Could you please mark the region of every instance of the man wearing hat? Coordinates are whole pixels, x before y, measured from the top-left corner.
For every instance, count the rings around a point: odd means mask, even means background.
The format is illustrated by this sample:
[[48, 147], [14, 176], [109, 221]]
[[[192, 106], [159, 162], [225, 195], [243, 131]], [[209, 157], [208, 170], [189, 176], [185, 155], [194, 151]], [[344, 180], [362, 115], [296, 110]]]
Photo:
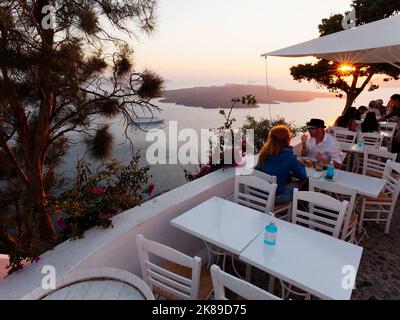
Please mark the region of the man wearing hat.
[[302, 144], [302, 148], [301, 153], [302, 157], [308, 157], [314, 159], [323, 163], [324, 164], [329, 164], [332, 160], [335, 167], [340, 169], [343, 161], [343, 154], [340, 150], [339, 144], [333, 136], [325, 132], [326, 127], [324, 121], [320, 119], [311, 119], [307, 124], [307, 130], [310, 135], [304, 134], [301, 138]]

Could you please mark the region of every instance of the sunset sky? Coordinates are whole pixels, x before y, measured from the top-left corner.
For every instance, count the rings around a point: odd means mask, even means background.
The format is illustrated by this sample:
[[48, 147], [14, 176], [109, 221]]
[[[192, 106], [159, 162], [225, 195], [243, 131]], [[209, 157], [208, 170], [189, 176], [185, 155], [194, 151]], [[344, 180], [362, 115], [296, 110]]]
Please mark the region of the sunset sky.
[[[277, 1], [269, 0], [159, 0], [157, 33], [149, 38], [143, 35], [132, 41], [136, 54], [136, 66], [140, 69], [148, 67], [158, 72], [167, 80], [166, 84], [167, 88], [173, 88], [230, 83], [265, 83], [265, 71], [264, 60], [259, 56], [263, 53], [317, 37], [318, 33], [318, 25], [322, 19], [336, 13], [341, 13], [350, 10], [350, 0], [281, 0]], [[300, 85], [292, 79], [289, 72], [290, 66], [307, 60], [300, 59], [269, 58], [269, 72], [270, 84], [279, 88], [292, 89], [306, 88], [315, 89], [315, 86]]]

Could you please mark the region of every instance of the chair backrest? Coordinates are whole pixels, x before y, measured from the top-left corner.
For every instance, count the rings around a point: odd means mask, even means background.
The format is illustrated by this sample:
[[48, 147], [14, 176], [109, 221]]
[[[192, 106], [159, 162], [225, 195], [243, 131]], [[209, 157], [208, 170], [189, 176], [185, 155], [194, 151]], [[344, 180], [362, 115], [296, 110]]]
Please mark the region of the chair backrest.
[[386, 164], [385, 170], [383, 176], [383, 177], [386, 181], [385, 188], [385, 193], [392, 199], [394, 204], [396, 203], [400, 192], [400, 163], [395, 162], [388, 160]]
[[347, 235], [354, 209], [357, 195], [357, 190], [337, 185], [327, 181], [310, 179], [309, 184], [309, 191], [314, 192], [318, 192], [326, 194], [340, 201], [348, 201], [348, 205], [343, 224], [342, 240], [346, 240]]
[[335, 126], [331, 126], [327, 128], [326, 131], [328, 133], [334, 136], [336, 130], [344, 130], [344, 128], [342, 127]]
[[[197, 300], [199, 296], [199, 291], [201, 271], [201, 258], [197, 257], [192, 258], [176, 250], [164, 245], [146, 239], [141, 235], [137, 235], [136, 239], [139, 255], [143, 279], [151, 289], [157, 288], [168, 293], [179, 299], [186, 300]], [[192, 275], [190, 279], [177, 274], [170, 271], [149, 260], [149, 252], [153, 255], [187, 268], [192, 269]]]
[[272, 176], [265, 173], [257, 170], [253, 170], [251, 174], [253, 176], [263, 179], [272, 184], [277, 183], [277, 178], [276, 176]]
[[335, 130], [334, 132], [334, 136], [338, 142], [352, 143], [353, 145], [356, 141], [357, 137], [357, 133], [349, 130], [343, 129], [339, 130]]
[[[296, 188], [293, 195], [292, 223], [299, 224], [328, 234], [336, 238], [339, 237], [348, 205], [348, 201], [342, 201], [337, 200], [332, 197], [325, 194], [313, 192], [300, 192]], [[299, 201], [301, 202], [302, 208], [299, 208]]]
[[359, 139], [363, 138], [364, 140], [364, 145], [367, 146], [372, 146], [376, 148], [381, 147], [383, 139], [383, 136], [379, 133], [360, 133], [359, 136], [358, 140]]
[[239, 204], [265, 213], [270, 213], [274, 207], [277, 184], [275, 183], [270, 183], [265, 180], [255, 176], [236, 176], [235, 182], [235, 186], [234, 201]]
[[380, 125], [380, 130], [384, 132], [391, 133], [395, 131], [396, 131], [398, 124], [395, 122], [381, 122]]
[[374, 177], [382, 178], [384, 173], [386, 164], [388, 160], [396, 161], [398, 155], [392, 153], [383, 151], [379, 149], [373, 148], [365, 148], [364, 152], [363, 171], [363, 175], [366, 175]]
[[247, 300], [283, 300], [243, 280], [237, 278], [221, 270], [216, 264], [211, 267], [211, 273], [213, 285], [215, 300], [228, 300], [225, 293], [225, 288], [227, 288], [231, 291], [237, 294], [241, 297]]

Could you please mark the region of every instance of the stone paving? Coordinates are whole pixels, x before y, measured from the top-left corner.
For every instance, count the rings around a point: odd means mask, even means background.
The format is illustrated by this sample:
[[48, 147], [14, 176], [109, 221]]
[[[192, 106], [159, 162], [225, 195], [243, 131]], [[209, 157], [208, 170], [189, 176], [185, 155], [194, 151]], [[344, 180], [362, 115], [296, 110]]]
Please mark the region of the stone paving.
[[389, 235], [384, 234], [384, 225], [371, 222], [364, 224], [368, 233], [368, 238], [364, 239], [360, 244], [364, 249], [363, 255], [358, 273], [356, 288], [353, 292], [352, 299], [357, 300], [400, 300], [400, 205], [398, 202], [393, 218]]

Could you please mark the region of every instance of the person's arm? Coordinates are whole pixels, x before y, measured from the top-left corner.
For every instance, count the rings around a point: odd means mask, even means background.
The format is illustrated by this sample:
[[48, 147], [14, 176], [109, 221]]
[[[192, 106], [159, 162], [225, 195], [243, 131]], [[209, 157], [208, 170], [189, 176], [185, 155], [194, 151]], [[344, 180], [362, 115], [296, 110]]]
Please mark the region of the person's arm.
[[306, 172], [305, 166], [297, 161], [297, 160], [296, 156], [292, 155], [294, 156], [290, 159], [290, 169], [293, 175], [293, 176], [302, 181], [306, 180], [308, 178]]
[[302, 147], [301, 150], [301, 155], [302, 157], [306, 157], [307, 156], [309, 151], [307, 145], [308, 138], [307, 135], [303, 134], [303, 136], [301, 138]]
[[334, 143], [332, 147], [332, 151], [330, 153], [330, 160], [333, 161], [335, 168], [339, 169], [342, 167], [343, 157], [344, 154], [343, 153], [340, 149], [340, 147], [338, 143]]

